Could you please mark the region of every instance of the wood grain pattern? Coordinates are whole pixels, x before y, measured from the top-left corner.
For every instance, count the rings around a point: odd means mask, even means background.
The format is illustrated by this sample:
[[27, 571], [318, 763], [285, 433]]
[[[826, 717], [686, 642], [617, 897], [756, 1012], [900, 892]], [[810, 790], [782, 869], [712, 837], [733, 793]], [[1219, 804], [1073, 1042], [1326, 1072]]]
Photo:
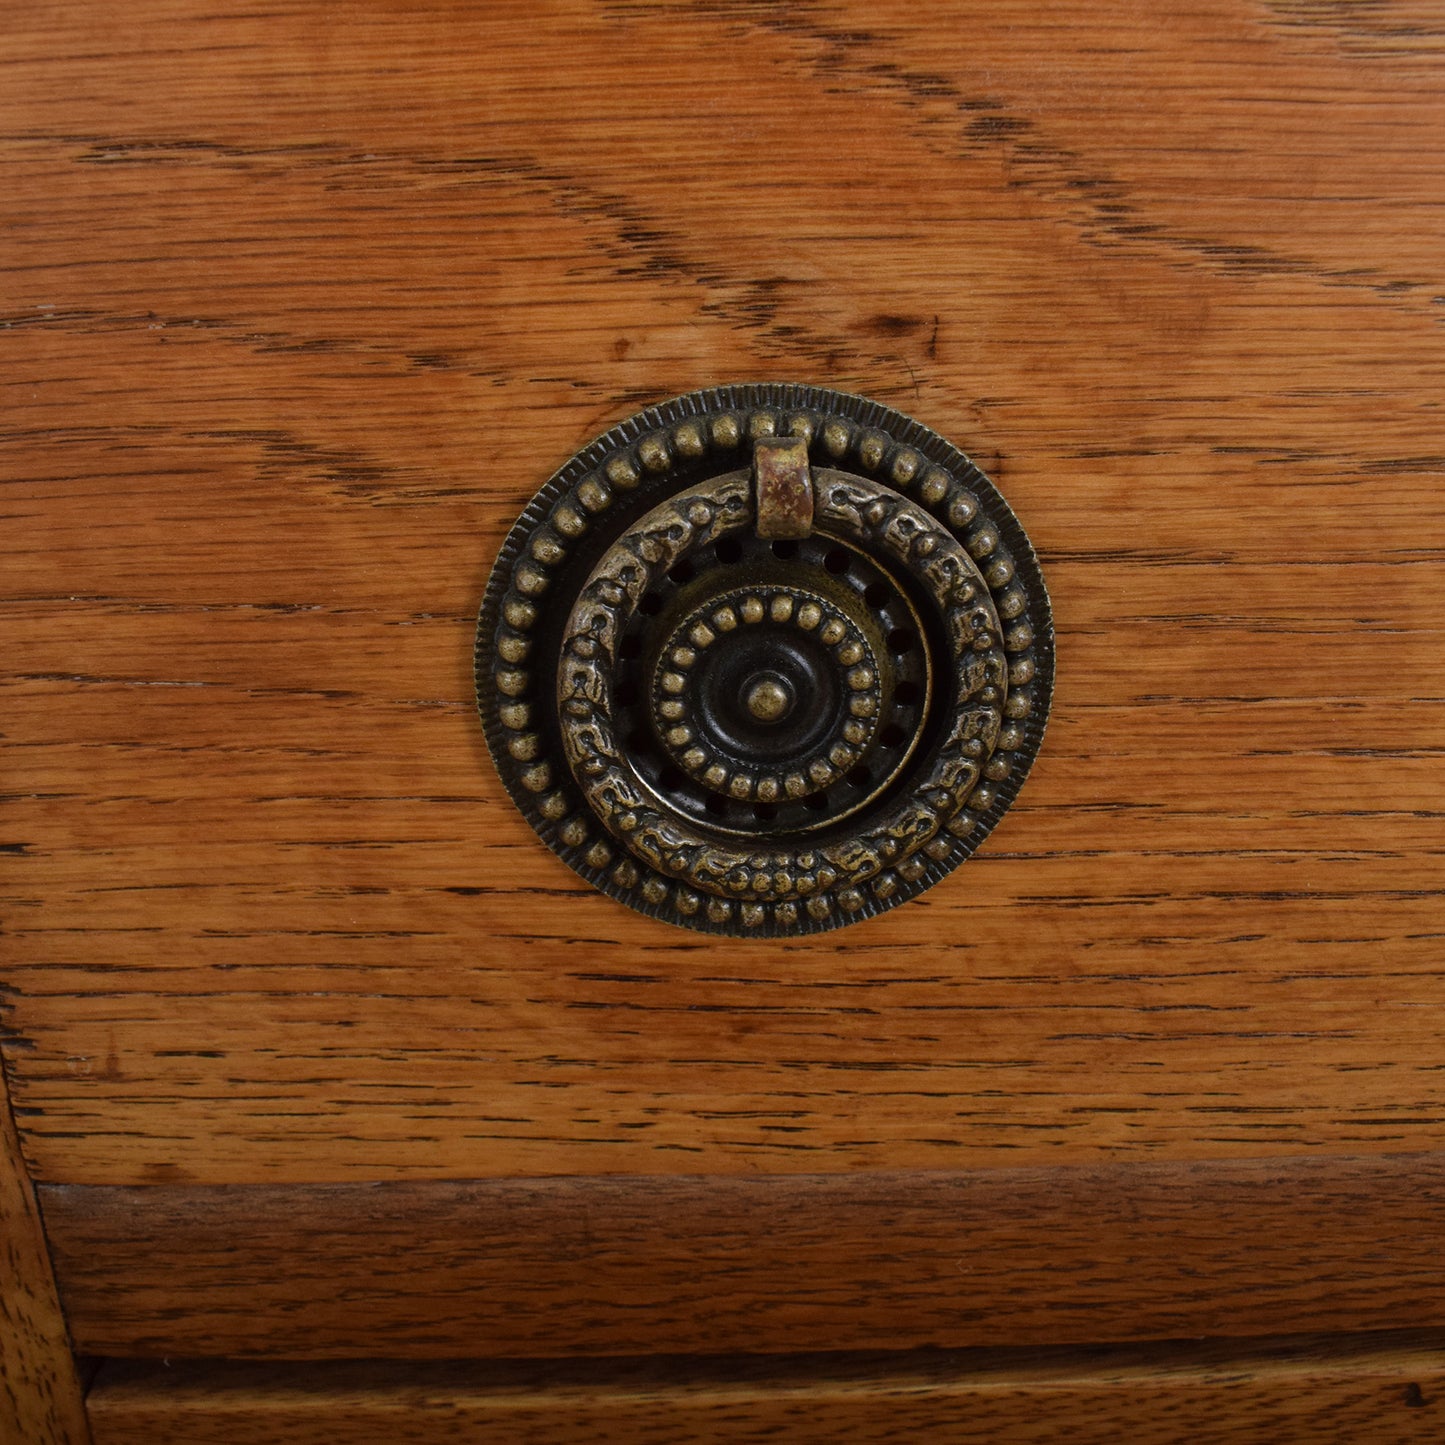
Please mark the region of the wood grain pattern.
[[685, 1445], [689, 1442], [852, 1442], [981, 1441], [1006, 1445], [1067, 1440], [1074, 1445], [1179, 1445], [1403, 1445], [1438, 1441], [1445, 1415], [1445, 1362], [1439, 1336], [1389, 1336], [1363, 1340], [1293, 1340], [1265, 1348], [1233, 1344], [1066, 1353], [989, 1351], [750, 1360], [607, 1361], [590, 1367], [353, 1364], [322, 1366], [110, 1362], [90, 1398], [97, 1445], [250, 1445], [261, 1439], [269, 1445], [440, 1445], [445, 1442], [547, 1445]]
[[[5, 950], [0, 1015], [25, 1158], [42, 1191], [75, 1335], [86, 1349], [312, 1355], [867, 1347], [1440, 1324], [1445, 714], [1441, 409], [1445, 30], [1431, 5], [1286, 0], [908, 6], [903, 0], [347, 4], [24, 1], [0, 38], [0, 147], [8, 182], [0, 270]], [[858, 390], [917, 414], [990, 468], [1041, 550], [1058, 619], [1059, 687], [1045, 752], [1019, 804], [977, 859], [922, 901], [844, 933], [783, 945], [695, 939], [594, 897], [530, 836], [489, 768], [469, 697], [472, 620], [492, 555], [519, 506], [573, 449], [641, 403], [718, 381], [774, 377]], [[1382, 1413], [1401, 1376], [1379, 1370], [1318, 1387], [1340, 1416], [1407, 1433], [1424, 1414]], [[1298, 1422], [1270, 1382], [1240, 1406]], [[1212, 1408], [1188, 1386], [1181, 1420]]]
[[1445, 1253], [1440, 1249], [1445, 1156], [1102, 1165], [1084, 1168], [729, 1177], [650, 1177], [296, 1186], [43, 1187], [42, 1196], [65, 1307], [79, 1347], [98, 1354], [299, 1358], [694, 1353], [1016, 1345], [1445, 1326]]
[[[8, 13], [0, 126], [8, 179], [2, 317], [8, 948], [1, 999], [25, 1148], [37, 1179], [92, 1184], [948, 1168], [1439, 1149], [1445, 1141], [1440, 1042], [1445, 757], [1440, 414], [1444, 54], [1432, 6], [1200, 0], [1187, 6], [853, 3], [349, 4], [27, 3]], [[975, 862], [919, 903], [845, 933], [793, 945], [705, 943], [594, 898], [529, 835], [486, 764], [467, 677], [473, 612], [502, 531], [554, 464], [640, 401], [743, 376], [798, 377], [865, 392], [913, 411], [992, 467], [1044, 555], [1059, 624], [1060, 691], [1042, 760], [1018, 807]]]
[[10, 1108], [4, 1073], [0, 1068], [0, 1441], [8, 1445], [90, 1445], [82, 1394], [58, 1297], [33, 1188], [24, 1167]]

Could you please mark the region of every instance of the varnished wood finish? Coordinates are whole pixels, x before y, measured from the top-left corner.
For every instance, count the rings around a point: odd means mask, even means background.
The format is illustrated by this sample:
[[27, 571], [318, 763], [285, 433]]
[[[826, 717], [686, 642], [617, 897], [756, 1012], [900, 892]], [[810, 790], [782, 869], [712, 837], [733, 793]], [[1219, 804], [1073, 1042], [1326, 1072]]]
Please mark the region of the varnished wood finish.
[[1296, 1340], [1264, 1350], [1239, 1344], [1016, 1355], [1004, 1351], [772, 1361], [606, 1361], [587, 1367], [347, 1364], [332, 1366], [110, 1364], [103, 1371], [89, 1402], [99, 1445], [389, 1445], [515, 1445], [677, 1445], [784, 1440], [793, 1445], [937, 1441], [1019, 1445], [1064, 1441], [1074, 1445], [1393, 1445], [1435, 1445], [1445, 1425], [1445, 1359], [1438, 1337], [1358, 1341]]
[[[10, 15], [0, 116], [8, 163], [5, 475], [11, 918], [9, 1052], [37, 1178], [113, 1184], [617, 1172], [783, 1172], [1426, 1149], [1445, 1142], [1439, 1053], [1444, 651], [1439, 485], [1444, 85], [1435, 44], [1344, 8], [1253, 4], [943, 7], [932, 20], [908, 5], [409, 5], [200, 7], [150, 0], [124, 7], [28, 4]], [[916, 907], [798, 946], [707, 944], [592, 897], [516, 817], [483, 755], [468, 679], [473, 610], [503, 528], [555, 463], [641, 400], [736, 376], [805, 376], [905, 405], [991, 466], [1044, 554], [1059, 616], [1059, 700], [1038, 772], [983, 856]]]
[[82, 1394], [50, 1266], [47, 1247], [30, 1180], [26, 1173], [11, 1113], [4, 1073], [0, 1068], [0, 1441], [7, 1445], [89, 1445]]
[[308, 1357], [598, 1354], [884, 1348], [906, 1342], [958, 1347], [1445, 1325], [1445, 1259], [1439, 1248], [1445, 1157], [1101, 1166], [1095, 1168], [737, 1178], [610, 1178], [318, 1187], [46, 1188], [42, 1193], [68, 1316], [80, 1347], [98, 1354]]
[[[868, 1211], [905, 1174], [932, 1200], [931, 1171], [1028, 1170], [1053, 1238], [1022, 1216], [1038, 1320], [1297, 1321], [1317, 1298], [1355, 1322], [1435, 1310], [1439, 1218], [1426, 1207], [1445, 1128], [1440, 1045], [1445, 662], [1440, 491], [1445, 59], [1434, 6], [1265, 0], [916, 6], [901, 0], [349, 4], [33, 1], [8, 7], [0, 50], [6, 225], [0, 236], [7, 909], [3, 1039], [31, 1173], [45, 1182], [78, 1329], [119, 1349], [200, 1328], [156, 1312], [214, 1279], [215, 1338], [262, 1339], [258, 1304], [292, 1268], [355, 1268], [404, 1231], [370, 1183], [572, 1176], [621, 1212], [582, 1216], [604, 1238], [632, 1240], [638, 1201], [591, 1176], [713, 1176], [722, 1201], [756, 1177], [806, 1176], [764, 1232], [699, 1205], [733, 1258], [693, 1251], [629, 1267], [765, 1282], [778, 1239], [825, 1239], [834, 1217], [882, 1224], [859, 1258], [897, 1251], [913, 1295], [884, 1294], [895, 1344], [930, 1336], [981, 1267], [1002, 1309], [1003, 1267], [918, 1214], [916, 1241]], [[641, 402], [725, 379], [810, 379], [898, 404], [979, 456], [1040, 546], [1058, 619], [1059, 684], [1049, 738], [1024, 796], [978, 858], [922, 901], [843, 933], [785, 946], [706, 941], [632, 915], [581, 886], [515, 816], [486, 760], [469, 695], [473, 611], [503, 530], [555, 463]], [[352, 1265], [261, 1208], [169, 1213], [182, 1196], [72, 1193], [69, 1189], [328, 1184], [356, 1186], [320, 1231], [355, 1246]], [[1279, 1195], [1230, 1191], [1273, 1156], [1346, 1185], [1293, 1200], [1302, 1220], [1320, 1210], [1343, 1281], [1309, 1270], [1308, 1232], [1287, 1230], [1269, 1277]], [[568, 1289], [542, 1300], [562, 1341], [585, 1331], [598, 1261], [580, 1244]], [[323, 1271], [275, 1329], [300, 1348], [317, 1313], [365, 1335]], [[250, 1219], [273, 1250], [271, 1286], [239, 1247], [230, 1284], [203, 1227]], [[1198, 1306], [1171, 1258], [1236, 1259]], [[1183, 1183], [1198, 1177], [1229, 1225], [1211, 1256]], [[863, 1264], [806, 1251], [845, 1299], [867, 1298]], [[1154, 1286], [1117, 1242], [1133, 1219], [1172, 1284]], [[476, 1322], [489, 1300], [456, 1298], [432, 1279], [439, 1318]], [[1056, 1209], [1081, 1177], [1113, 1183], [1070, 1223]], [[179, 1233], [155, 1256], [128, 1248], [174, 1216]], [[105, 1280], [80, 1257], [87, 1240], [109, 1241]], [[397, 1310], [422, 1329], [414, 1275]], [[682, 1292], [661, 1303], [699, 1333]], [[542, 1232], [515, 1259], [547, 1258]]]

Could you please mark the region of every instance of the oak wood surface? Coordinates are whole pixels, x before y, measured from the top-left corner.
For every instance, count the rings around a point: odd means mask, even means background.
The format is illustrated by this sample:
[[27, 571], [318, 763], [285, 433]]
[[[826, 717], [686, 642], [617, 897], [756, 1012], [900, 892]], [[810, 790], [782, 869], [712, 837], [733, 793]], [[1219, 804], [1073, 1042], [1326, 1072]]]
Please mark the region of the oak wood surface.
[[1439, 1248], [1445, 1155], [1160, 1163], [981, 1171], [513, 1180], [318, 1186], [44, 1186], [42, 1194], [63, 1300], [78, 1346], [94, 1354], [299, 1357], [694, 1353], [1020, 1345], [1445, 1326], [1445, 1258]]
[[[4, 479], [4, 1054], [31, 1174], [56, 1186], [291, 1185], [609, 1175], [832, 1178], [864, 1208], [880, 1172], [1119, 1168], [1113, 1220], [1149, 1170], [1216, 1162], [1224, 1195], [1240, 1160], [1298, 1157], [1350, 1172], [1386, 1155], [1390, 1185], [1344, 1191], [1357, 1209], [1386, 1209], [1445, 1142], [1441, 1047], [1445, 745], [1440, 422], [1445, 29], [1432, 5], [1216, 0], [1185, 4], [625, 3], [93, 3], [10, 6], [0, 48], [6, 228], [0, 235], [0, 473]], [[740, 377], [806, 379], [877, 396], [950, 436], [993, 472], [1041, 551], [1058, 618], [1059, 691], [1043, 755], [1019, 803], [976, 860], [918, 902], [852, 929], [794, 944], [718, 944], [633, 915], [586, 890], [517, 819], [487, 762], [469, 697], [472, 620], [492, 555], [523, 501], [571, 451], [642, 402]], [[68, 1271], [119, 1195], [47, 1194]], [[116, 1290], [148, 1288], [139, 1214], [115, 1235]], [[733, 1235], [742, 1269], [768, 1258], [766, 1242]], [[1376, 1261], [1382, 1314], [1403, 1255]], [[1441, 1232], [1430, 1212], [1412, 1218], [1422, 1258]], [[1348, 1278], [1365, 1288], [1369, 1251], [1345, 1249]], [[1081, 1252], [1115, 1247], [1082, 1219]]]
[[[1445, 1135], [1440, 1048], [1445, 657], [1441, 576], [1442, 41], [1432, 7], [1209, 1], [1187, 5], [625, 4], [133, 5], [20, 3], [7, 12], [0, 131], [8, 175], [3, 276], [7, 843], [6, 1056], [35, 1177], [93, 1184], [934, 1168], [1439, 1148]], [[642, 400], [741, 376], [817, 379], [909, 408], [991, 466], [1042, 551], [1059, 619], [1059, 700], [1037, 773], [983, 855], [921, 902], [850, 930], [792, 945], [705, 942], [593, 897], [518, 821], [485, 758], [467, 676], [473, 612], [502, 531], [553, 465]]]
[[89, 1445], [82, 1392], [50, 1264], [48, 1250], [31, 1182], [25, 1169], [11, 1113], [4, 1073], [0, 1068], [0, 1441], [7, 1445]]
[[370, 1445], [374, 1442], [564, 1445], [639, 1445], [784, 1440], [795, 1442], [985, 1441], [1004, 1445], [1067, 1440], [1073, 1445], [1179, 1445], [1400, 1445], [1438, 1441], [1445, 1412], [1445, 1363], [1439, 1336], [1388, 1336], [1377, 1339], [1295, 1339], [1264, 1348], [1237, 1343], [1066, 1352], [934, 1352], [769, 1360], [610, 1360], [589, 1366], [358, 1363], [296, 1366], [180, 1361], [169, 1364], [108, 1362], [88, 1400], [98, 1445], [255, 1445]]

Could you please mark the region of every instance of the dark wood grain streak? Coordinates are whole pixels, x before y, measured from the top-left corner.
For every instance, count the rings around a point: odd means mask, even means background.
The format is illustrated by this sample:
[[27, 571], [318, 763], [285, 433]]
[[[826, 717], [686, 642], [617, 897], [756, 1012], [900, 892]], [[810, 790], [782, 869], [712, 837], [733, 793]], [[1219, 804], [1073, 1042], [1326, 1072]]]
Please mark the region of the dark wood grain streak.
[[531, 1362], [293, 1364], [178, 1361], [168, 1364], [108, 1361], [88, 1402], [99, 1445], [391, 1445], [514, 1445], [679, 1445], [784, 1440], [800, 1445], [940, 1441], [1030, 1445], [1066, 1440], [1077, 1445], [1355, 1445], [1434, 1445], [1445, 1418], [1445, 1354], [1439, 1334], [1392, 1335], [1059, 1351], [993, 1350], [764, 1358], [616, 1360], [548, 1366]]
[[0, 1441], [7, 1445], [90, 1445], [81, 1387], [57, 1293], [33, 1188], [25, 1169], [11, 1112], [4, 1072], [0, 1068]]
[[1029, 1344], [1445, 1325], [1445, 1158], [1435, 1155], [988, 1171], [770, 1177], [602, 1178], [312, 1187], [272, 1186], [109, 1188], [46, 1185], [41, 1192], [66, 1310], [80, 1347], [101, 1354], [299, 1357], [613, 1354]]

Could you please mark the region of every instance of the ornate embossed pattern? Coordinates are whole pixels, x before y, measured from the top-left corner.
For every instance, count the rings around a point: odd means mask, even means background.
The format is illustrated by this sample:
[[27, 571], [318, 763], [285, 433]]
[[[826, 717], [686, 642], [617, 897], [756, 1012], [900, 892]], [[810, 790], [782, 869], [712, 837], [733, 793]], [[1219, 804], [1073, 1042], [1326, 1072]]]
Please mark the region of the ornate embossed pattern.
[[[1039, 744], [1052, 674], [1052, 634], [1046, 594], [1028, 540], [990, 483], [953, 447], [917, 424], [872, 402], [804, 387], [758, 386], [700, 392], [634, 417], [579, 455], [533, 500], [502, 550], [483, 609], [477, 654], [479, 699], [493, 754], [514, 798], [545, 839], [590, 882], [647, 913], [711, 931], [768, 936], [815, 931], [875, 913], [927, 887], [968, 856], [1010, 802]], [[633, 735], [618, 736], [620, 656], [681, 566], [693, 572], [751, 533], [750, 441], [781, 434], [809, 442], [816, 496], [814, 530], [864, 554], [918, 601], [936, 688], [887, 758], [877, 743], [891, 706], [863, 611], [805, 577], [746, 581], [707, 572], [655, 647], [649, 705], [660, 745], [692, 784], [761, 808], [806, 784], [827, 808], [806, 830], [742, 834], [676, 807], [657, 774], [640, 764]], [[803, 612], [849, 684], [829, 739], [817, 774], [747, 769], [689, 736], [690, 675], [720, 632], [759, 625], [790, 596], [789, 624], [802, 627]], [[860, 758], [876, 765], [864, 801], [845, 809], [822, 791]]]
[[[741, 800], [756, 799], [769, 805], [784, 797], [801, 798], [827, 786], [856, 764], [878, 728], [881, 697], [880, 671], [873, 650], [860, 627], [827, 597], [801, 588], [767, 585], [740, 589], [714, 598], [688, 615], [661, 649], [654, 678], [652, 705], [656, 724], [665, 747], [683, 770], [716, 792]], [[786, 769], [754, 764], [718, 745], [705, 720], [699, 718], [690, 676], [719, 640], [731, 633], [768, 626], [791, 628], [821, 644], [841, 675], [846, 697], [826, 732], [805, 757], [790, 759]]]
[[741, 844], [718, 838], [658, 802], [646, 788], [613, 726], [612, 680], [620, 635], [628, 617], [658, 575], [694, 545], [751, 521], [744, 493], [739, 521], [739, 490], [747, 481], [733, 473], [707, 491], [690, 492], [661, 504], [611, 548], [586, 584], [569, 621], [558, 682], [565, 754], [592, 811], [627, 849], [657, 872], [684, 884], [689, 895], [702, 894], [712, 921], [727, 921], [737, 903], [745, 927], [761, 926], [770, 904], [778, 921], [795, 924], [802, 910], [821, 922], [837, 907], [850, 914], [862, 909], [869, 891], [880, 902], [897, 893], [901, 880], [897, 872], [959, 816], [997, 744], [1008, 677], [998, 620], [983, 579], [962, 545], [920, 508], [898, 493], [863, 479], [824, 469], [818, 473], [817, 525], [897, 560], [928, 586], [943, 620], [954, 689], [949, 730], [926, 772], [875, 817], [828, 843], [775, 839]]

